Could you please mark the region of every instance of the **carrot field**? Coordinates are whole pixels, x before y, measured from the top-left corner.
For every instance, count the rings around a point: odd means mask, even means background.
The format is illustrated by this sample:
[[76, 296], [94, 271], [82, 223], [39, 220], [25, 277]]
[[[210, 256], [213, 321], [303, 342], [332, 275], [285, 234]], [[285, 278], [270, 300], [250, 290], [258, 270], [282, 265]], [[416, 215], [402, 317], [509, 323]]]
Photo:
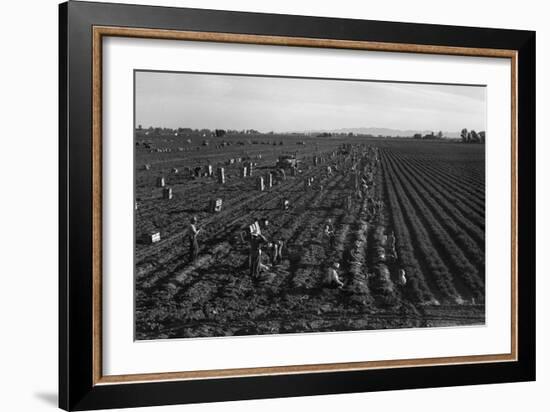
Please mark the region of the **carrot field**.
[[[200, 337], [468, 325], [485, 323], [485, 172], [484, 145], [469, 145], [444, 141], [431, 142], [408, 139], [376, 139], [357, 136], [341, 138], [298, 135], [240, 135], [205, 138], [199, 135], [181, 136], [165, 135], [147, 136], [136, 132], [135, 165], [135, 299], [136, 339]], [[278, 265], [269, 265], [258, 280], [250, 278], [248, 262], [249, 246], [240, 234], [257, 219], [270, 222], [261, 232], [269, 239], [284, 240], [282, 260]], [[257, 178], [277, 173], [276, 163], [279, 156], [291, 153], [300, 161], [295, 176], [288, 173], [271, 187], [259, 191]], [[200, 254], [195, 261], [190, 260], [188, 234], [190, 218], [198, 218]], [[322, 281], [327, 269], [334, 261], [340, 263], [339, 274], [344, 285], [341, 289], [324, 287]], [[357, 196], [356, 176], [365, 170], [373, 173], [367, 195]], [[329, 218], [335, 229], [335, 244], [331, 247], [322, 231]], [[173, 198], [163, 198], [163, 188], [156, 185], [161, 176], [172, 190]], [[160, 233], [160, 241], [152, 243], [142, 240], [143, 233]], [[224, 202], [220, 212], [209, 210], [210, 200], [218, 198]], [[241, 176], [244, 162], [254, 163], [251, 176]], [[226, 183], [219, 183], [215, 171], [224, 167]], [[395, 237], [395, 252], [387, 240], [392, 232]], [[203, 172], [209, 165], [215, 170], [211, 177]], [[281, 207], [281, 199], [287, 199], [290, 206], [287, 210]], [[401, 282], [400, 273], [406, 273], [406, 283]]]

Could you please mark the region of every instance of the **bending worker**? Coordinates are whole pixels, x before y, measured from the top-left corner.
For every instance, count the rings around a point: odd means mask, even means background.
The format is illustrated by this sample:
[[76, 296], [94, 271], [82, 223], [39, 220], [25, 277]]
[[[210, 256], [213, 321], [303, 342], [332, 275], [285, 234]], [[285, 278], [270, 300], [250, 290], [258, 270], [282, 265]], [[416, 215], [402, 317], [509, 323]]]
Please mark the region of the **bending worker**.
[[197, 221], [198, 221], [196, 217], [192, 217], [191, 222], [189, 226], [189, 231], [190, 249], [189, 253], [191, 262], [194, 262], [198, 256], [199, 252], [199, 246], [197, 238], [200, 230], [197, 226]]

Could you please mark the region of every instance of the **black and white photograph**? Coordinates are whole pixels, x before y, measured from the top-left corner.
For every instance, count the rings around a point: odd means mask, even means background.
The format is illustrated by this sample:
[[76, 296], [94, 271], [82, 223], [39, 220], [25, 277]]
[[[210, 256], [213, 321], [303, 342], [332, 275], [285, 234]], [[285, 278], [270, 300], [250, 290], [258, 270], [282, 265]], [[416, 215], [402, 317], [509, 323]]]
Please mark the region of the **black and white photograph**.
[[485, 186], [486, 86], [477, 84], [445, 84], [136, 70], [134, 74], [135, 254], [135, 340], [416, 328], [485, 325]]

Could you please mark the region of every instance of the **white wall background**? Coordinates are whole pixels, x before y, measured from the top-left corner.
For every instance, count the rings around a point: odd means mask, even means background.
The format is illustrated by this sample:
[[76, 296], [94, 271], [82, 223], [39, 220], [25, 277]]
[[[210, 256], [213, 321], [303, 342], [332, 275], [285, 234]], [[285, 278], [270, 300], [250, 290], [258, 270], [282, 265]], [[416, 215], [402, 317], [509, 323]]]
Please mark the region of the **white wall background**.
[[[57, 0], [28, 0], [23, 2], [3, 2], [0, 6], [1, 63], [0, 68], [0, 181], [1, 185], [0, 222], [0, 321], [2, 326], [0, 349], [0, 410], [37, 412], [56, 409], [57, 400], [57, 71]], [[541, 235], [548, 230], [548, 215], [542, 212], [550, 207], [545, 176], [550, 174], [549, 163], [545, 158], [549, 148], [548, 138], [549, 82], [550, 27], [547, 22], [548, 12], [543, 1], [532, 0], [514, 1], [507, 0], [493, 1], [465, 0], [450, 2], [435, 0], [391, 0], [372, 2], [359, 2], [351, 0], [275, 0], [268, 2], [249, 0], [147, 0], [148, 4], [369, 19], [537, 30], [537, 106], [538, 242], [537, 255], [542, 256], [549, 245]], [[550, 389], [550, 365], [548, 349], [550, 334], [550, 304], [542, 299], [550, 284], [543, 270], [542, 258], [537, 260], [538, 381], [534, 383], [511, 384], [314, 397], [151, 408], [142, 410], [215, 411], [345, 410], [350, 411], [378, 410], [437, 411], [473, 411], [487, 408], [504, 412], [525, 409], [540, 411], [547, 410], [548, 402], [545, 390]], [[138, 3], [142, 1], [120, 1]]]

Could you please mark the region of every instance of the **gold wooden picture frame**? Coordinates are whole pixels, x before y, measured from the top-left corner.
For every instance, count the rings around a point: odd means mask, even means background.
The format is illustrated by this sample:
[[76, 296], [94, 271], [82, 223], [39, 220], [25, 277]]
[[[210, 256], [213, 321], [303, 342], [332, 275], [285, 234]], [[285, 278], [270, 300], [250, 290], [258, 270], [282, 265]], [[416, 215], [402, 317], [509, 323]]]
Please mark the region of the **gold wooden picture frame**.
[[[98, 384], [143, 381], [195, 379], [297, 373], [365, 370], [376, 368], [385, 368], [444, 365], [517, 360], [517, 231], [515, 226], [517, 209], [517, 147], [516, 76], [517, 52], [512, 50], [420, 45], [358, 41], [235, 34], [208, 32], [197, 32], [116, 27], [106, 27], [94, 26], [93, 31], [93, 127], [94, 235], [94, 334], [94, 382]], [[512, 104], [511, 108], [512, 174], [512, 214], [511, 218], [512, 232], [512, 273], [511, 352], [507, 354], [481, 355], [431, 358], [306, 365], [292, 365], [281, 367], [250, 368], [124, 375], [104, 376], [102, 372], [102, 340], [101, 269], [102, 263], [101, 256], [102, 242], [101, 233], [102, 189], [101, 155], [102, 129], [101, 115], [102, 67], [102, 41], [105, 36], [171, 40], [215, 42], [280, 46], [328, 48], [394, 52], [505, 58], [511, 60]]]

